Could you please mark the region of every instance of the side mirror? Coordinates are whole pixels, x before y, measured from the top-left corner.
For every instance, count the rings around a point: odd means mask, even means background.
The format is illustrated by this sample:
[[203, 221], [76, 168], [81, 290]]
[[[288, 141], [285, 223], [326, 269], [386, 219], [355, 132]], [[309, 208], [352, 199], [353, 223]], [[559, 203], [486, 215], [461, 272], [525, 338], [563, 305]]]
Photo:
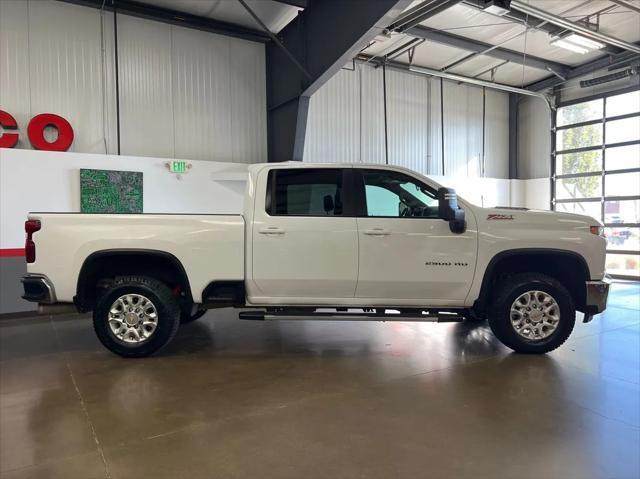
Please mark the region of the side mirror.
[[442, 187], [438, 189], [438, 209], [439, 217], [444, 220], [449, 222], [450, 230], [454, 233], [462, 233], [466, 230], [465, 214], [464, 210], [458, 206], [457, 197], [454, 189]]

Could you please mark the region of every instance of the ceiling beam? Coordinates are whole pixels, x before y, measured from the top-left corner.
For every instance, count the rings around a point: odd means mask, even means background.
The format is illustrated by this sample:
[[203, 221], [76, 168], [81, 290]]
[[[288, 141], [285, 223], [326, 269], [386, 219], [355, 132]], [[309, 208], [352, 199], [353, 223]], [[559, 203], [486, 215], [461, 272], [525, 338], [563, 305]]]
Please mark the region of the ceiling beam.
[[[566, 30], [546, 21], [530, 15], [522, 13], [520, 11], [512, 9], [505, 15], [502, 18], [511, 20], [515, 23], [526, 25], [528, 28], [544, 32], [552, 36], [556, 36]], [[479, 10], [483, 10], [483, 6], [476, 0], [464, 0], [464, 4]], [[622, 49], [608, 45], [605, 45], [602, 50], [604, 52], [614, 54], [622, 52]]]
[[571, 21], [562, 17], [537, 8], [523, 2], [516, 0], [512, 0], [510, 4], [511, 11], [516, 10], [529, 15], [546, 21], [557, 26], [571, 31], [591, 39], [597, 41], [637, 53], [640, 53], [640, 47], [631, 43], [601, 32], [592, 30], [580, 24]]
[[[626, 51], [615, 55], [606, 55], [572, 68], [565, 74], [565, 79], [561, 79], [556, 76], [551, 76], [541, 80], [532, 83], [526, 86], [528, 90], [539, 91], [557, 86], [562, 84], [567, 80], [574, 79], [594, 72], [606, 68], [621, 68], [627, 65], [640, 62], [640, 55]], [[640, 42], [636, 43], [640, 47]]]
[[300, 8], [307, 8], [308, 4], [308, 0], [272, 0], [277, 3], [281, 3]]
[[262, 43], [270, 42], [270, 37], [264, 32], [235, 24], [165, 8], [129, 0], [59, 0], [59, 1], [110, 11], [115, 10], [119, 13], [184, 27]]
[[640, 13], [640, 7], [633, 5], [628, 1], [620, 0], [608, 0], [615, 4], [629, 9], [638, 13]]
[[419, 25], [405, 31], [406, 34], [471, 52], [478, 53], [494, 58], [511, 62], [528, 66], [534, 68], [547, 71], [551, 70], [563, 76], [570, 70], [570, 66], [531, 55], [524, 55], [523, 53], [500, 47], [494, 48], [493, 45], [482, 42], [450, 33]]
[[461, 2], [463, 0], [426, 0], [416, 6], [406, 11], [391, 24], [386, 28], [389, 32], [393, 31], [401, 33], [410, 28], [417, 25], [423, 21], [436, 15]]

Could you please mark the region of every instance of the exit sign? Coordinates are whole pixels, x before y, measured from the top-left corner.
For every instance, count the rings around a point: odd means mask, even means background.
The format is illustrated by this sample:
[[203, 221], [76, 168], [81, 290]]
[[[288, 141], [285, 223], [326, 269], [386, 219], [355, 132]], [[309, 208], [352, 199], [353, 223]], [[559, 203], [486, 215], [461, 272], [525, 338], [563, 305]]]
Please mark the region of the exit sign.
[[191, 165], [189, 163], [188, 165], [186, 161], [170, 161], [169, 164], [169, 168], [170, 172], [175, 173], [184, 173], [188, 170]]

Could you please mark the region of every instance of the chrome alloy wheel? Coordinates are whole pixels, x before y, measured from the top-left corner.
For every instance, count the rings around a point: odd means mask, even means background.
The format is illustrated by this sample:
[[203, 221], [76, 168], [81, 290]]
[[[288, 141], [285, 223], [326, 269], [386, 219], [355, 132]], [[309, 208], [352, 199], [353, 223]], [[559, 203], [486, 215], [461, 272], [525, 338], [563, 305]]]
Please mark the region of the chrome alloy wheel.
[[553, 334], [557, 328], [560, 320], [560, 309], [558, 304], [554, 298], [546, 292], [533, 290], [523, 293], [515, 300], [511, 306], [510, 315], [511, 324], [517, 334], [529, 341], [536, 342], [547, 338]]
[[116, 338], [126, 343], [140, 343], [149, 339], [155, 333], [158, 323], [158, 317], [155, 305], [147, 297], [137, 294], [126, 294], [116, 299], [110, 307], [108, 318], [109, 325], [112, 332]]

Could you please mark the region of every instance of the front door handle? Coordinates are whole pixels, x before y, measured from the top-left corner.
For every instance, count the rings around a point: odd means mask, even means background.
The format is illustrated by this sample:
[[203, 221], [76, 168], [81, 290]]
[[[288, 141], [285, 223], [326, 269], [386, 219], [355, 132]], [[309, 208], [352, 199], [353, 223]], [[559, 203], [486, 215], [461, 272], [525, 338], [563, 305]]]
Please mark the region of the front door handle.
[[285, 231], [278, 227], [270, 226], [271, 227], [267, 227], [259, 229], [259, 233], [261, 234], [270, 235], [282, 235], [286, 232]]
[[374, 229], [366, 230], [363, 232], [365, 235], [376, 236], [385, 236], [390, 235], [390, 231], [380, 228], [372, 228]]

